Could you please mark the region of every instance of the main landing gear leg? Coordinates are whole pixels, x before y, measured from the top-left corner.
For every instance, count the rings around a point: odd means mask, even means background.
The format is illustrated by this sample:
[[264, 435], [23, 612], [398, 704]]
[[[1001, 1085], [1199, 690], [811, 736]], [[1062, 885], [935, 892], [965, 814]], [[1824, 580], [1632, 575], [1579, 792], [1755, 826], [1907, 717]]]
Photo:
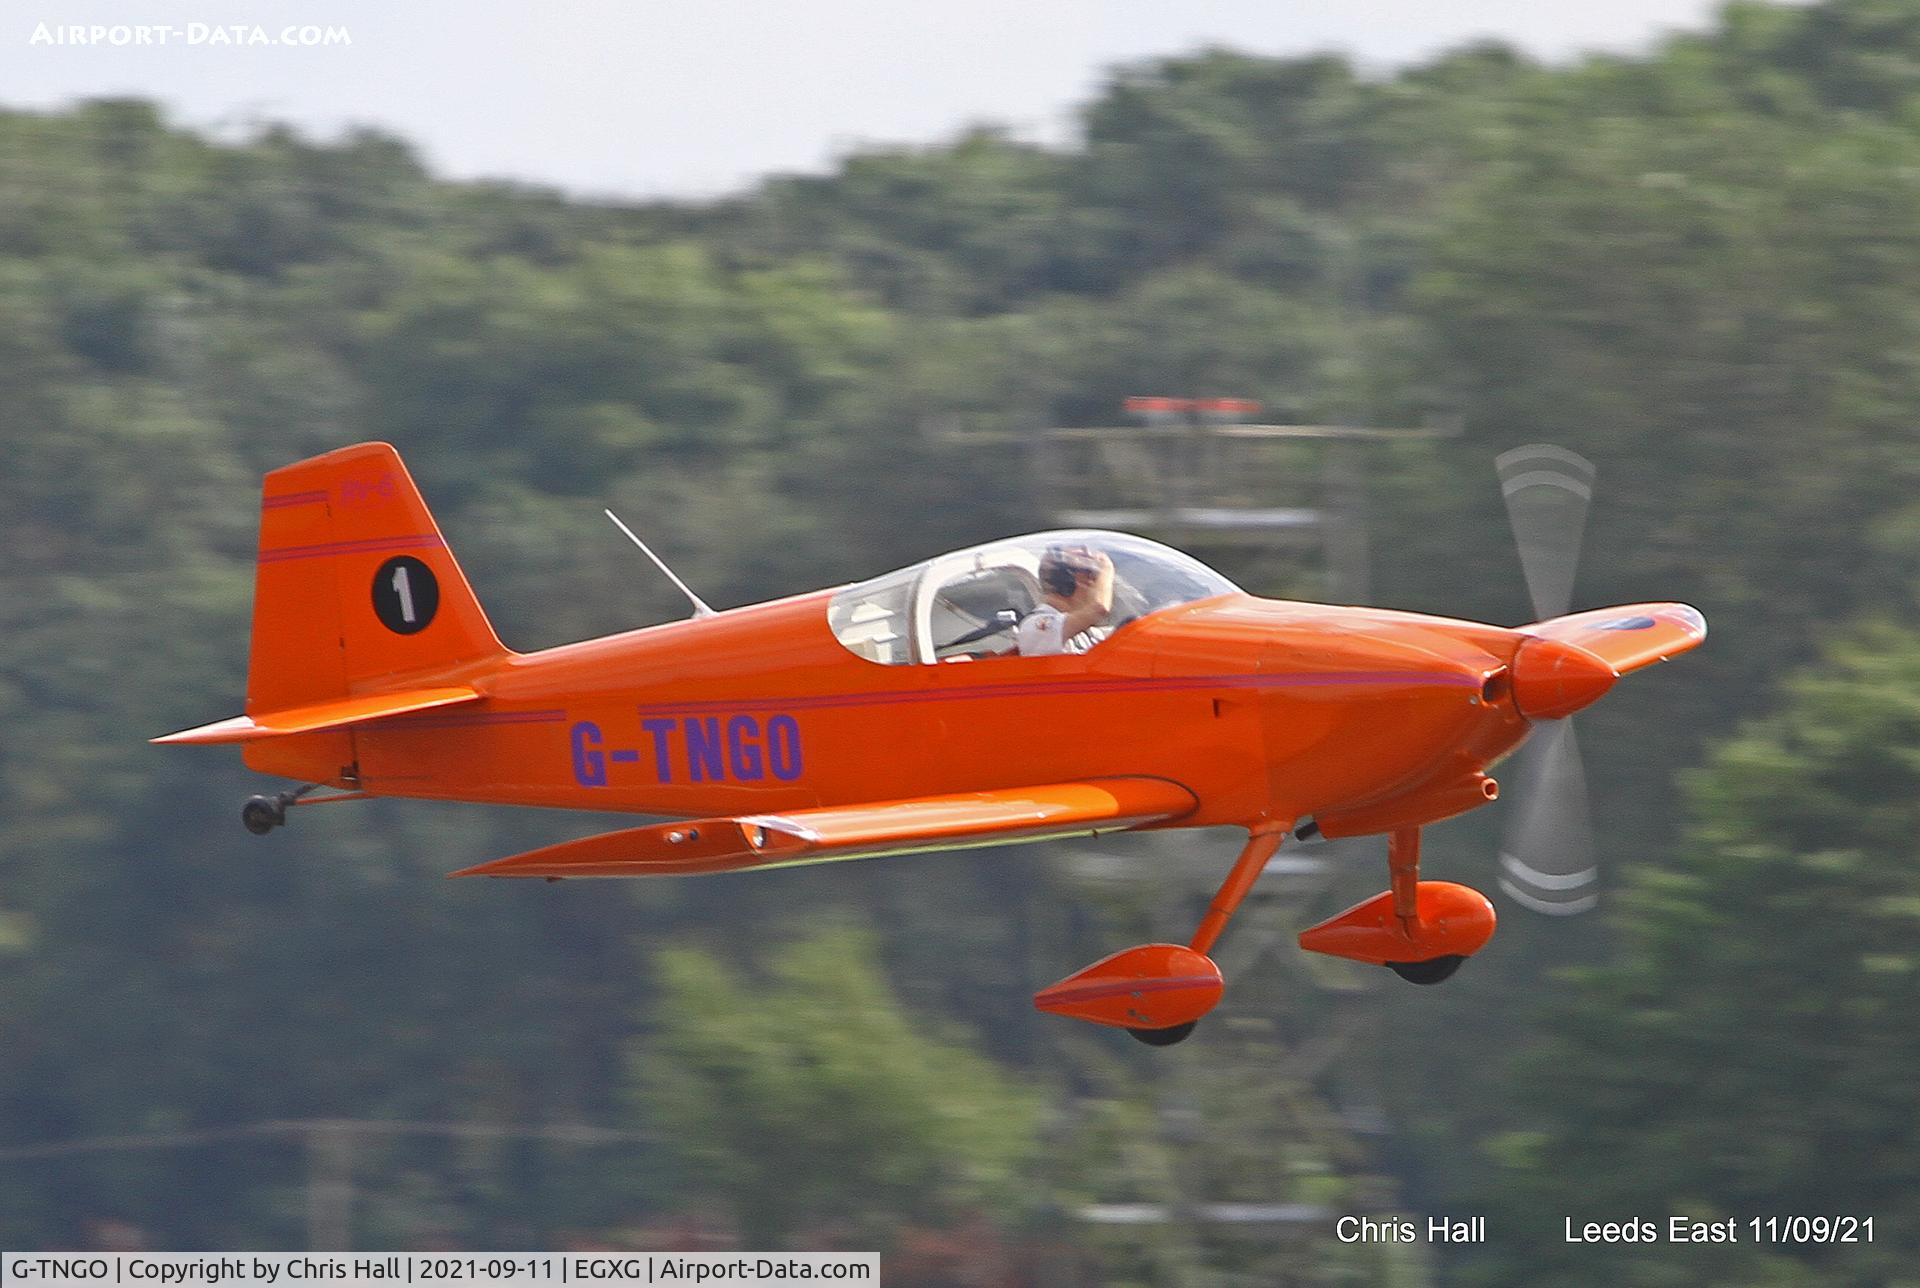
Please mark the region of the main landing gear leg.
[[[1393, 911], [1407, 940], [1418, 942], [1421, 927], [1418, 897], [1421, 837], [1417, 826], [1395, 830], [1389, 837], [1388, 858]], [[1438, 957], [1418, 962], [1389, 961], [1385, 964], [1403, 979], [1419, 985], [1435, 985], [1451, 977], [1465, 960], [1464, 954], [1444, 954]]]
[[1418, 828], [1403, 828], [1392, 833], [1389, 838], [1388, 857], [1391, 893], [1394, 913], [1407, 933], [1412, 936], [1417, 929], [1419, 918], [1417, 895], [1420, 860], [1420, 833]]
[[1477, 891], [1453, 883], [1420, 881], [1420, 833], [1416, 826], [1391, 832], [1388, 849], [1390, 890], [1300, 934], [1302, 948], [1386, 966], [1414, 984], [1431, 985], [1446, 980], [1491, 937], [1496, 921], [1491, 903]]
[[1261, 825], [1251, 830], [1248, 840], [1230, 872], [1211, 902], [1189, 945], [1192, 951], [1202, 954], [1209, 953], [1240, 904], [1281, 844], [1288, 827], [1273, 825]]
[[1209, 907], [1189, 945], [1150, 944], [1119, 952], [1041, 991], [1035, 998], [1036, 1008], [1127, 1030], [1135, 1039], [1152, 1046], [1169, 1046], [1190, 1036], [1198, 1019], [1217, 1005], [1224, 984], [1217, 966], [1207, 955], [1283, 839], [1286, 826], [1265, 823], [1251, 830], [1247, 843]]

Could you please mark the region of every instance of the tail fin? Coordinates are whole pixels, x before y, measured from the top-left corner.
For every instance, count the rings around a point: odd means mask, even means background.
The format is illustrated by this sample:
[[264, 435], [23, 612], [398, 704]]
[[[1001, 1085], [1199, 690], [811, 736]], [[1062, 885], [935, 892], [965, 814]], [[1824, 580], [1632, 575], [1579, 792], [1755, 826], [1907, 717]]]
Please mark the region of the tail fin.
[[252, 716], [388, 690], [442, 683], [505, 652], [393, 446], [370, 442], [338, 450], [270, 472], [264, 482], [246, 710]]

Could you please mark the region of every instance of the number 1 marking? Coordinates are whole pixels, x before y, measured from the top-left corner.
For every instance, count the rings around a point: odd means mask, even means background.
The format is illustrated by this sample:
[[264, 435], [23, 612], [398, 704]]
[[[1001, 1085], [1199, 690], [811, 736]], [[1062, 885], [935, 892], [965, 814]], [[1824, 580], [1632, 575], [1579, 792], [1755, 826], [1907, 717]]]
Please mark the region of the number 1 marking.
[[408, 624], [413, 624], [416, 620], [407, 567], [404, 564], [395, 568], [392, 580], [395, 591], [400, 601], [402, 620]]

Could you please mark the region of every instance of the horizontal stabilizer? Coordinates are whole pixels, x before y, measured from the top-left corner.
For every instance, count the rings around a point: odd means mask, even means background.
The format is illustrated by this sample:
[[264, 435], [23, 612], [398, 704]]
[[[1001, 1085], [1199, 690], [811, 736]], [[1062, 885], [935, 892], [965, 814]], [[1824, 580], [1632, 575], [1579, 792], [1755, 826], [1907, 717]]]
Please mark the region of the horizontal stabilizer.
[[551, 846], [455, 872], [452, 876], [549, 877], [616, 877], [686, 875], [1035, 840], [1125, 829], [1184, 816], [1197, 805], [1192, 793], [1175, 783], [1154, 778], [1112, 778], [1041, 786], [792, 811], [788, 813], [686, 821], [622, 830]]
[[1555, 618], [1518, 628], [1526, 634], [1568, 643], [1588, 652], [1612, 668], [1616, 675], [1624, 675], [1695, 648], [1706, 638], [1707, 628], [1703, 616], [1696, 609], [1681, 603], [1645, 603], [1589, 611]]
[[476, 701], [483, 695], [472, 687], [460, 685], [413, 689], [343, 698], [268, 712], [244, 715], [152, 739], [155, 744], [216, 744], [239, 743], [283, 735], [335, 729], [375, 719]]

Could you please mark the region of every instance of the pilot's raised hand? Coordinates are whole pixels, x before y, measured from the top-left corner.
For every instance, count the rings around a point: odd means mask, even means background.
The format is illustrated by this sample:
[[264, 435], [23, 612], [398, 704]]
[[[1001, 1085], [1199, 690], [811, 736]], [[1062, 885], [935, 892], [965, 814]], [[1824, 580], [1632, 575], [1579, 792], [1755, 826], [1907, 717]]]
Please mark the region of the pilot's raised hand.
[[1115, 573], [1111, 558], [1098, 548], [1085, 551], [1085, 562], [1075, 569], [1076, 585], [1068, 612], [1068, 638], [1094, 626], [1104, 624], [1111, 615]]

